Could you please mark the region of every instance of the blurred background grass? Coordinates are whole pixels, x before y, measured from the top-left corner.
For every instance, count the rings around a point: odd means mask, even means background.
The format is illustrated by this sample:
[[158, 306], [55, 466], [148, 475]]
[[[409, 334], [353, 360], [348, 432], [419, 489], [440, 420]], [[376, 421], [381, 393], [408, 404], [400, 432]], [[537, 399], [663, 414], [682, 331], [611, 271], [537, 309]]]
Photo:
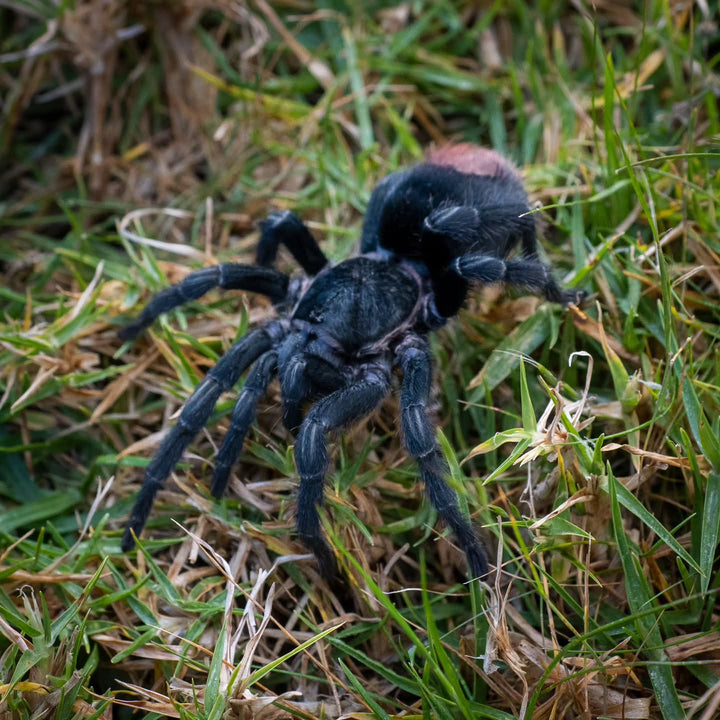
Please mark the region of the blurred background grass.
[[[171, 2], [1, 0], [0, 22], [0, 715], [15, 718], [168, 717], [189, 718], [716, 718], [720, 709], [717, 546], [720, 532], [719, 194], [720, 13], [705, 1], [503, 3], [435, 2], [381, 3], [197, 0]], [[454, 481], [501, 569], [485, 589], [466, 584], [465, 564], [417, 486], [417, 472], [398, 441], [396, 404], [391, 400], [374, 419], [335, 444], [336, 465], [328, 480], [326, 526], [351, 585], [353, 598], [340, 601], [326, 590], [293, 533], [296, 479], [290, 437], [279, 424], [279, 391], [271, 389], [224, 501], [210, 500], [206, 482], [234, 400], [226, 396], [156, 504], [141, 553], [121, 554], [119, 536], [150, 454], [199, 379], [237, 336], [272, 312], [265, 301], [237, 293], [215, 294], [172, 313], [132, 346], [121, 347], [115, 329], [152, 294], [206, 263], [252, 260], [258, 222], [272, 209], [292, 208], [306, 220], [336, 262], [355, 252], [366, 199], [383, 175], [421, 159], [426, 147], [455, 139], [495, 147], [520, 166], [536, 209], [542, 247], [564, 282], [591, 293], [583, 309], [566, 309], [493, 291], [478, 295], [433, 344], [438, 371], [437, 414]]]

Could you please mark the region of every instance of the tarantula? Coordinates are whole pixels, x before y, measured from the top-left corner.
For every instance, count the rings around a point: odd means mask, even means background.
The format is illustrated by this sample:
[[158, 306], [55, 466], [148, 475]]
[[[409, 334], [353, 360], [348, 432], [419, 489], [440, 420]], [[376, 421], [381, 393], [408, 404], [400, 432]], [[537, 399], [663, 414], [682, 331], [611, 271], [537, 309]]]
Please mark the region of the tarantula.
[[[389, 393], [394, 369], [401, 368], [401, 423], [405, 447], [417, 463], [430, 500], [455, 535], [474, 577], [484, 576], [488, 569], [484, 551], [470, 521], [460, 512], [455, 494], [444, 478], [447, 471], [427, 408], [432, 382], [432, 364], [427, 337], [459, 311], [472, 284], [504, 283], [523, 287], [564, 305], [578, 299], [578, 293], [559, 289], [548, 266], [538, 260], [534, 223], [522, 183], [512, 167], [498, 153], [465, 143], [436, 150], [423, 164], [387, 176], [372, 193], [362, 231], [361, 254], [331, 266], [305, 224], [290, 211], [272, 213], [262, 224], [256, 265], [226, 264], [203, 268], [153, 298], [136, 321], [119, 332], [123, 340], [132, 339], [163, 313], [216, 287], [257, 292], [270, 297], [280, 317], [250, 332], [234, 344], [204, 378], [185, 405], [178, 420], [151, 461], [122, 540], [122, 549], [129, 550], [146, 523], [155, 495], [210, 416], [221, 394], [232, 389], [246, 369], [253, 365], [240, 392], [212, 475], [211, 492], [217, 499], [223, 495], [260, 401], [275, 373], [281, 385], [283, 424], [296, 435], [295, 459], [300, 480], [297, 516], [298, 537], [316, 556], [322, 575], [332, 580], [338, 573], [335, 557], [322, 532], [317, 510], [322, 503], [328, 461], [327, 434], [356, 422], [373, 411]], [[304, 275], [293, 279], [272, 268], [280, 244], [284, 245], [303, 269]], [[507, 259], [518, 243], [522, 246], [523, 257]], [[303, 418], [305, 403], [315, 403]]]

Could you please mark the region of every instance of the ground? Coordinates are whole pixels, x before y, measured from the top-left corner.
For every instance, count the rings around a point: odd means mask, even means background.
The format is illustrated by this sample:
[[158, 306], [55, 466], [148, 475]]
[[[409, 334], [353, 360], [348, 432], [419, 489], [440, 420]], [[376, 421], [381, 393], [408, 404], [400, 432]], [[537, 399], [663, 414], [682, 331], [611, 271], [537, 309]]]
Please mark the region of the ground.
[[[0, 15], [0, 717], [357, 718], [716, 718], [720, 708], [717, 547], [720, 536], [720, 222], [719, 11], [705, 2], [504, 3], [434, 2], [382, 3], [192, 0], [172, 2], [5, 0]], [[432, 341], [438, 378], [435, 411], [453, 480], [500, 570], [484, 585], [468, 583], [464, 561], [426, 501], [398, 436], [396, 400], [333, 446], [336, 463], [328, 479], [326, 529], [350, 584], [350, 597], [338, 599], [324, 586], [293, 532], [297, 479], [290, 435], [281, 427], [278, 389], [272, 386], [225, 499], [214, 502], [206, 487], [234, 400], [228, 393], [159, 498], [139, 552], [121, 553], [120, 534], [152, 452], [197, 383], [235, 338], [273, 313], [267, 301], [237, 292], [213, 294], [168, 315], [134, 344], [121, 344], [116, 331], [154, 292], [213, 261], [252, 261], [259, 221], [275, 208], [301, 214], [335, 262], [355, 252], [368, 195], [381, 178], [447, 141], [468, 141], [495, 148], [517, 165], [533, 202], [542, 250], [564, 285], [589, 292], [583, 307], [566, 309], [496, 289], [476, 294], [456, 320]]]

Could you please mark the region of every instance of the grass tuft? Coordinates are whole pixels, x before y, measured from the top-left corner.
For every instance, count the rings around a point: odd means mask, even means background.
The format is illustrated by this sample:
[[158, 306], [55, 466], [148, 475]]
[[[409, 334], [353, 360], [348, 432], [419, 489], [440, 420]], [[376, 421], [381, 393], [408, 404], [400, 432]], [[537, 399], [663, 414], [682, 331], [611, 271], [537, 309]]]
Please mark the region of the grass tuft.
[[[125, 2], [6, 0], [0, 7], [0, 713], [13, 718], [460, 718], [712, 718], [717, 716], [720, 507], [720, 226], [719, 11], [709, 3], [495, 3], [485, 9], [461, 0], [358, 4], [329, 0], [319, 9], [301, 3]], [[563, 310], [531, 298], [479, 292], [449, 327], [435, 337], [439, 439], [463, 504], [481, 530], [498, 573], [485, 585], [466, 582], [465, 561], [427, 503], [398, 437], [396, 400], [334, 446], [335, 466], [328, 478], [326, 529], [349, 581], [345, 593], [331, 593], [293, 533], [296, 487], [291, 436], [281, 427], [279, 390], [272, 386], [223, 501], [211, 499], [207, 481], [234, 402], [228, 393], [161, 493], [138, 552], [121, 553], [119, 536], [150, 457], [199, 380], [238, 337], [273, 313], [266, 301], [236, 293], [214, 294], [175, 310], [134, 343], [121, 344], [116, 331], [152, 294], [215, 261], [252, 261], [259, 221], [273, 209], [292, 208], [306, 220], [333, 261], [354, 253], [368, 196], [381, 177], [422, 159], [426, 146], [460, 140], [493, 146], [519, 165], [532, 200], [543, 251], [565, 285], [590, 293], [583, 307]]]

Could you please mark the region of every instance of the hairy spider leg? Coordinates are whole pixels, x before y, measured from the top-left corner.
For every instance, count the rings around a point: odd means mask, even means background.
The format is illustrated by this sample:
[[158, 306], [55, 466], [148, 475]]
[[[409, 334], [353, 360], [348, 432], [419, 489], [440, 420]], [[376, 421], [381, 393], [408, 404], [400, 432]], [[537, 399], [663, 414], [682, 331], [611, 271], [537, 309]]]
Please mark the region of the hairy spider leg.
[[436, 208], [424, 219], [421, 234], [424, 249], [431, 250], [434, 246], [446, 249], [455, 257], [474, 250], [497, 250], [496, 255], [506, 257], [521, 240], [524, 252], [531, 255], [536, 253], [534, 226], [534, 219], [528, 214], [528, 206], [522, 202], [483, 207], [464, 205], [443, 204]]
[[588, 294], [581, 290], [564, 290], [559, 286], [554, 278], [551, 267], [538, 261], [538, 248], [534, 225], [530, 228], [526, 228], [523, 232], [522, 238], [524, 257], [516, 260], [507, 269], [505, 283], [528, 287], [534, 291], [544, 295], [546, 299], [552, 302], [565, 305], [572, 304], [580, 304]]
[[295, 458], [300, 480], [297, 517], [297, 529], [300, 539], [316, 556], [322, 576], [328, 579], [337, 578], [338, 570], [334, 556], [321, 531], [318, 509], [323, 504], [324, 480], [329, 463], [326, 436], [330, 431], [352, 424], [372, 412], [387, 394], [390, 386], [389, 373], [390, 368], [375, 366], [366, 370], [360, 380], [354, 384], [334, 392], [319, 401], [311, 410], [301, 426], [295, 448]]
[[289, 336], [280, 348], [278, 358], [278, 372], [280, 380], [283, 405], [283, 424], [291, 433], [296, 434], [302, 422], [302, 411], [303, 403], [314, 395], [321, 394], [326, 395], [343, 387], [346, 383], [346, 379], [341, 370], [344, 361], [336, 355], [328, 344], [321, 338], [314, 336], [313, 332], [299, 331]]
[[[437, 310], [442, 317], [451, 317], [457, 314], [464, 303], [470, 283], [489, 284], [503, 282], [509, 285], [525, 287], [553, 302], [564, 304], [579, 301], [583, 295], [575, 291], [563, 291], [555, 281], [550, 267], [538, 260], [535, 255], [536, 245], [534, 233], [526, 228], [519, 234], [525, 251], [533, 251], [529, 257], [509, 260], [483, 252], [461, 254], [450, 261], [443, 271], [433, 275], [433, 288]], [[430, 231], [427, 218], [424, 233], [449, 238], [452, 230], [458, 242], [462, 231], [459, 224], [456, 231], [452, 226], [454, 217], [442, 218]], [[449, 208], [445, 212], [457, 211], [457, 215], [466, 215], [465, 210], [476, 211], [472, 208]]]
[[170, 431], [153, 458], [147, 469], [144, 481], [124, 533], [121, 544], [124, 551], [130, 550], [135, 544], [132, 532], [139, 536], [146, 522], [156, 494], [181, 458], [185, 450], [199, 430], [205, 425], [222, 393], [231, 389], [249, 365], [261, 355], [271, 349], [282, 329], [279, 323], [270, 323], [264, 327], [254, 330], [235, 343], [210, 371], [197, 387], [183, 408], [177, 423]]
[[136, 320], [119, 331], [119, 335], [122, 340], [129, 340], [134, 338], [144, 329], [152, 324], [157, 317], [188, 301], [197, 299], [215, 287], [226, 289], [246, 290], [263, 294], [269, 297], [273, 303], [279, 303], [286, 297], [289, 280], [288, 276], [273, 269], [242, 264], [226, 263], [201, 269], [188, 275], [181, 282], [162, 291], [151, 300]]
[[408, 171], [396, 171], [386, 177], [376, 186], [371, 195], [366, 211], [362, 230], [361, 253], [369, 253], [379, 250], [379, 234], [383, 208], [389, 196], [408, 175]]
[[536, 293], [541, 294], [548, 300], [555, 303], [566, 305], [571, 303], [578, 304], [586, 297], [585, 291], [571, 290], [563, 290], [557, 283], [549, 266], [536, 260], [515, 260], [507, 263], [506, 272], [504, 282], [510, 285], [527, 287]]
[[482, 254], [470, 254], [455, 260], [451, 267], [453, 273], [467, 281], [483, 283], [503, 282], [508, 285], [525, 287], [537, 294], [541, 294], [549, 301], [562, 304], [578, 302], [584, 294], [574, 290], [563, 291], [558, 285], [549, 266], [536, 259], [501, 260]]
[[218, 455], [211, 483], [211, 494], [216, 498], [220, 499], [225, 492], [229, 479], [230, 473], [240, 454], [244, 441], [256, 415], [258, 402], [265, 394], [272, 378], [277, 365], [277, 353], [273, 350], [264, 354], [255, 362], [248, 375], [243, 388], [238, 397], [233, 413], [230, 426], [226, 434]]
[[425, 341], [416, 336], [404, 342], [397, 358], [403, 372], [401, 395], [402, 425], [405, 445], [409, 453], [416, 459], [429, 499], [441, 517], [455, 534], [460, 547], [466, 555], [473, 578], [487, 575], [488, 567], [484, 549], [471, 524], [462, 514], [459, 508], [456, 495], [445, 479], [449, 469], [435, 440], [435, 428], [428, 418], [427, 405], [432, 385], [432, 366], [430, 352]]
[[261, 236], [258, 244], [256, 257], [258, 265], [266, 267], [272, 266], [275, 261], [280, 244], [284, 244], [298, 263], [308, 275], [314, 276], [327, 265], [328, 261], [311, 232], [299, 217], [290, 211], [281, 211], [271, 213], [266, 220], [261, 223]]
[[283, 409], [283, 424], [290, 432], [295, 433], [302, 422], [302, 404], [309, 394], [309, 388], [305, 377], [306, 359], [303, 351], [307, 345], [307, 336], [303, 333], [294, 333], [286, 338], [279, 350], [278, 357], [278, 372], [281, 388], [281, 393]]
[[[453, 269], [453, 264], [474, 251], [476, 255], [496, 260], [494, 275], [500, 275], [498, 269], [503, 266], [501, 259], [506, 257], [518, 243], [522, 242], [524, 252], [534, 256], [536, 252], [534, 222], [532, 218], [522, 214], [527, 212], [527, 205], [519, 203], [485, 207], [478, 207], [466, 205], [441, 205], [425, 218], [421, 232], [421, 243], [425, 261], [431, 269], [432, 284], [437, 308], [443, 317], [452, 317], [458, 312], [466, 300], [470, 282], [484, 280], [464, 276]], [[503, 278], [494, 276], [483, 282], [496, 282]]]

